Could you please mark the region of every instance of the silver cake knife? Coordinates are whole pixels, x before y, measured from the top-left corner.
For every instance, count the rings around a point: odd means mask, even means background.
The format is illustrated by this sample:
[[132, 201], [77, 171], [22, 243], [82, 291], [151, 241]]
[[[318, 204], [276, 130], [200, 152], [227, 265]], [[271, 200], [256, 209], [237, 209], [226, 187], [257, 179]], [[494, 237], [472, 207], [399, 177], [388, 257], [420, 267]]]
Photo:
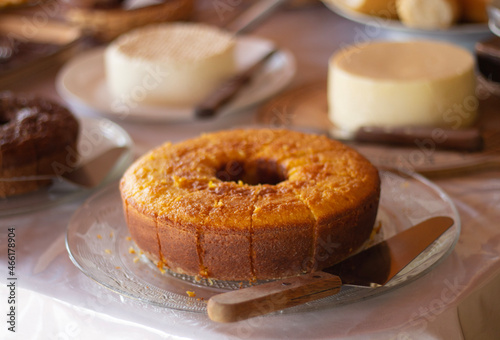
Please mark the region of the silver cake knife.
[[317, 272], [280, 280], [213, 296], [209, 299], [207, 307], [208, 315], [213, 321], [222, 322], [234, 322], [284, 309], [336, 294], [341, 290], [341, 286], [345, 284], [367, 287], [375, 289], [387, 283], [452, 226], [455, 222], [452, 218], [445, 216], [437, 216], [426, 220], [350, 257], [335, 265]]

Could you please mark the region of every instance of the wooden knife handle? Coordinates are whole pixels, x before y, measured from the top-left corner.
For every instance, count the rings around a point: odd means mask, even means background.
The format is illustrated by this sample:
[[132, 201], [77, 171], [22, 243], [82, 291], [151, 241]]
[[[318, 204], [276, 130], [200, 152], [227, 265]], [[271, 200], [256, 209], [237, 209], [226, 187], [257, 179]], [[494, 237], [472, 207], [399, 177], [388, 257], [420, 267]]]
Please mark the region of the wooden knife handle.
[[339, 292], [342, 284], [341, 279], [337, 276], [323, 272], [316, 272], [308, 274], [276, 281], [216, 295], [209, 299], [207, 307], [208, 314], [211, 320], [219, 322], [233, 322], [247, 319], [253, 317], [266, 314], [325, 297], [333, 295]]
[[483, 146], [483, 138], [481, 132], [477, 128], [458, 129], [456, 130], [432, 127], [396, 127], [392, 128], [376, 127], [363, 127], [356, 131], [354, 139], [360, 142], [370, 142], [404, 146], [420, 147], [427, 149], [431, 148], [436, 149], [444, 149], [473, 152], [482, 150]]
[[215, 116], [220, 109], [234, 98], [245, 85], [247, 85], [254, 75], [267, 61], [277, 50], [273, 49], [265, 55], [254, 64], [243, 72], [229, 79], [213, 92], [195, 108], [195, 116], [199, 118], [209, 118]]
[[249, 82], [250, 78], [247, 74], [243, 74], [232, 77], [228, 80], [201, 103], [195, 108], [195, 116], [199, 118], [209, 118], [215, 116], [218, 110], [219, 110], [226, 104], [231, 101], [241, 89], [244, 86]]

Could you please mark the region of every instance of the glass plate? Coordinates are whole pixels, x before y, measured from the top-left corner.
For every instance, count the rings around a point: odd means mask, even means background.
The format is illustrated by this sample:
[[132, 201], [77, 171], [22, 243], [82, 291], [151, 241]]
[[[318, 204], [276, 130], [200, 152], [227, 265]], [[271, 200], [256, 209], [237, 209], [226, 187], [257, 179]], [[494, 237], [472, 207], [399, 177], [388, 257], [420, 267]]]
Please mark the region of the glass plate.
[[[124, 218], [119, 190], [116, 185], [110, 185], [88, 199], [73, 216], [67, 229], [66, 244], [71, 260], [84, 273], [92, 279], [119, 294], [158, 306], [185, 311], [198, 312], [206, 312], [206, 301], [215, 294], [238, 287], [231, 282], [202, 280], [198, 281], [188, 277], [167, 272], [163, 274], [144, 256], [138, 255], [137, 248], [130, 238]], [[284, 310], [278, 313], [292, 313], [331, 307], [361, 300], [393, 290], [420, 277], [432, 269], [451, 253], [460, 235], [460, 220], [457, 210], [449, 197], [438, 187], [421, 176], [402, 173], [394, 170], [381, 170], [382, 192], [379, 211], [376, 224], [380, 223], [382, 237], [387, 238], [429, 217], [444, 215], [454, 219], [454, 225], [386, 285], [378, 288], [363, 288], [351, 286], [343, 286], [340, 294]], [[197, 296], [189, 297], [187, 291], [193, 292]]]
[[73, 200], [87, 195], [120, 178], [122, 174], [132, 161], [132, 149], [133, 143], [128, 133], [116, 124], [106, 119], [99, 119], [83, 117], [79, 117], [80, 127], [80, 134], [78, 142], [78, 148], [81, 163], [88, 161], [105, 151], [113, 147], [126, 147], [125, 151], [100, 185], [96, 188], [90, 189], [86, 189], [60, 181], [55, 180], [52, 185], [26, 194], [4, 198], [0, 198], [0, 217], [16, 214], [28, 212], [52, 206]]

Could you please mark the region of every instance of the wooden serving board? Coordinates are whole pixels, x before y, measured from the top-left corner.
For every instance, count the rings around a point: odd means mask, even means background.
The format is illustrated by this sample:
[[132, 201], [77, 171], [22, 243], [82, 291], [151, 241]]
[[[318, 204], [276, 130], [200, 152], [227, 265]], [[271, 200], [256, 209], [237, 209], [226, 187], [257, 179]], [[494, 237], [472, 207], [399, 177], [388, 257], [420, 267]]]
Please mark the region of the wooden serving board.
[[18, 54], [8, 61], [0, 64], [0, 89], [8, 89], [10, 84], [19, 80], [25, 81], [34, 75], [42, 71], [57, 65], [61, 64], [75, 54], [81, 46], [83, 34], [78, 28], [44, 17], [47, 20], [34, 21], [34, 14], [0, 14], [0, 36], [19, 45]]

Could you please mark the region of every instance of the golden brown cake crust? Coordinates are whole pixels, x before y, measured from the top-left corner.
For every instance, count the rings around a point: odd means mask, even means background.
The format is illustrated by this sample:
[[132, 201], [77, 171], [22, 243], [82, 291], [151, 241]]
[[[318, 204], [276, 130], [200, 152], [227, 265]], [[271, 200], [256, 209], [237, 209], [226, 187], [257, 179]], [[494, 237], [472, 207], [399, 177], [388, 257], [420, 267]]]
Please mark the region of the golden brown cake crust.
[[[14, 94], [10, 92], [0, 92], [0, 178], [6, 179], [14, 177], [52, 174], [56, 172], [53, 165], [57, 164], [64, 167], [74, 167], [76, 163], [77, 145], [76, 145], [79, 132], [79, 126], [78, 122], [68, 109], [56, 103], [44, 99]], [[0, 181], [0, 197], [15, 195], [35, 190], [51, 182], [45, 181]]]
[[126, 172], [121, 181], [120, 188], [129, 229], [136, 244], [154, 260], [176, 272], [225, 280], [247, 280], [280, 278], [322, 269], [339, 261], [356, 251], [370, 236], [376, 217], [380, 193], [380, 181], [377, 169], [359, 153], [341, 143], [325, 137], [284, 130], [257, 129], [253, 130], [232, 130], [203, 135], [198, 138], [175, 144], [166, 143], [137, 160]]

